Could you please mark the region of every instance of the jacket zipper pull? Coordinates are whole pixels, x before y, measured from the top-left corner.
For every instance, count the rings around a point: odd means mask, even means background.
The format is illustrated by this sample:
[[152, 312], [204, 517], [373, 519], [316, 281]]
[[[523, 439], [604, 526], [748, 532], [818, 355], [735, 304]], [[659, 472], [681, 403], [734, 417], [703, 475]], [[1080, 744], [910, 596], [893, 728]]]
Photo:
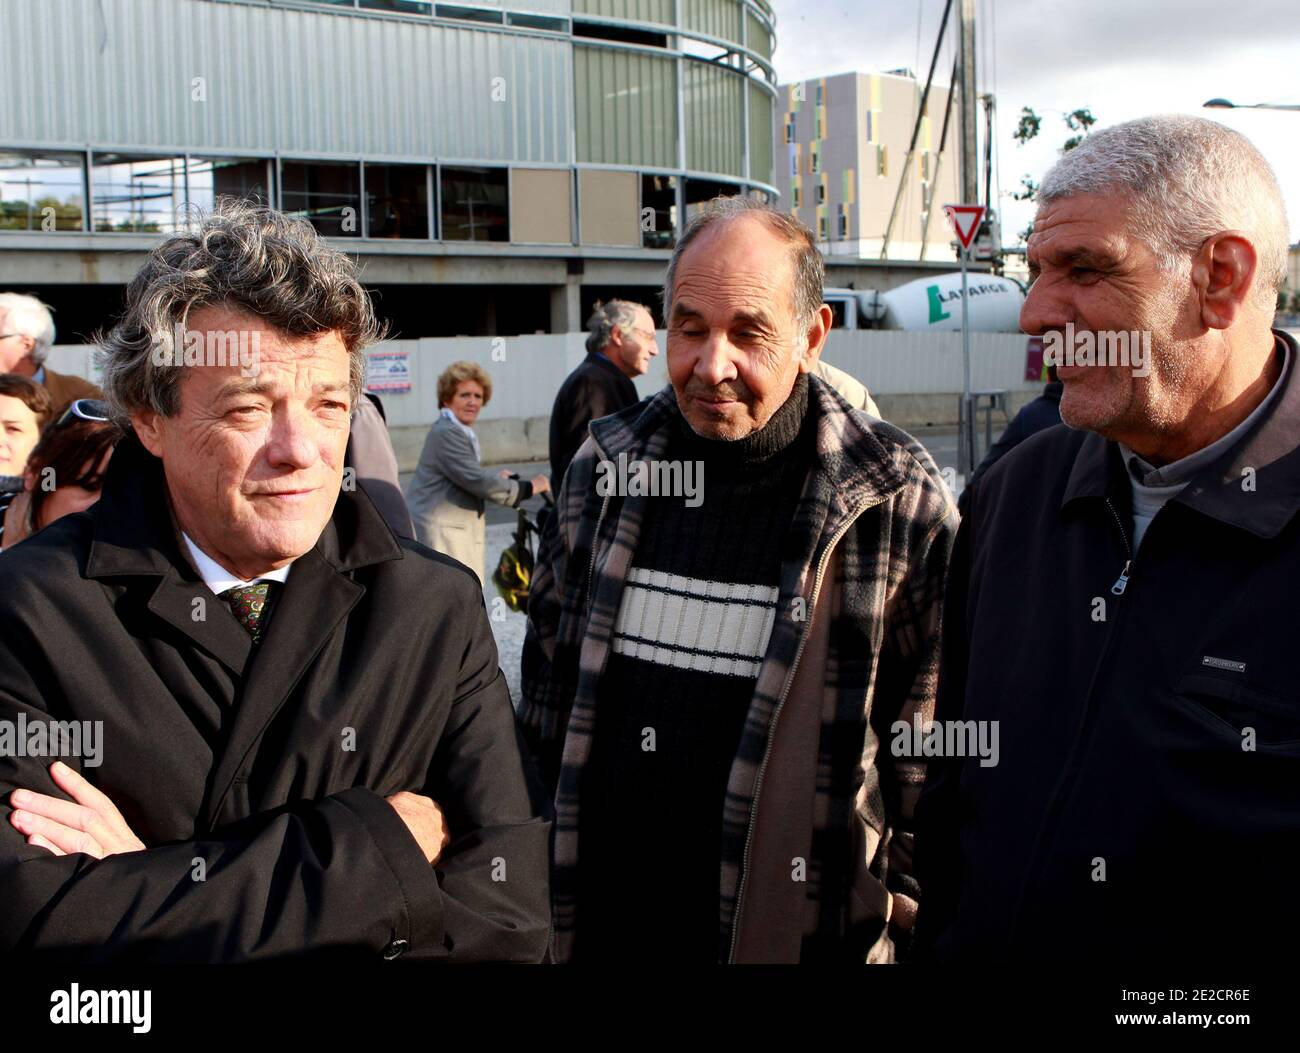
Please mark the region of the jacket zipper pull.
[[1123, 569], [1118, 579], [1111, 588], [1111, 592], [1115, 595], [1121, 595], [1125, 592], [1129, 578], [1129, 572], [1132, 561], [1126, 561]]

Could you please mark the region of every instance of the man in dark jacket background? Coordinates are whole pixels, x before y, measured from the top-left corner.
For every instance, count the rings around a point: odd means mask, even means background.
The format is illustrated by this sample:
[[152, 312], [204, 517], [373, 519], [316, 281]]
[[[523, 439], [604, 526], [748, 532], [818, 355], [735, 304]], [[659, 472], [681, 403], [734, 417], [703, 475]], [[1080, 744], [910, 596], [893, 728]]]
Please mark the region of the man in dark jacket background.
[[1285, 267], [1288, 228], [1278, 184], [1266, 161], [1242, 135], [1200, 117], [1169, 116], [1129, 122], [1091, 135], [1044, 176], [1027, 257], [1034, 280], [1020, 317], [1025, 332], [1042, 335], [1065, 388], [1059, 409], [1065, 424], [1029, 438], [977, 481], [956, 544], [946, 596], [938, 720], [998, 730], [999, 756], [991, 765], [953, 749], [931, 762], [918, 813], [919, 943], [921, 951], [942, 961], [1172, 961], [1247, 967], [1294, 946], [1300, 935], [1300, 899], [1295, 894], [1300, 826], [1300, 702], [1293, 647], [1300, 580], [1300, 394], [1295, 340], [1270, 328]]
[[552, 489], [558, 492], [569, 463], [587, 436], [589, 422], [637, 403], [641, 399], [631, 379], [648, 372], [651, 358], [658, 354], [653, 320], [648, 309], [639, 304], [620, 300], [612, 300], [597, 307], [588, 322], [587, 356], [565, 380], [556, 396], [550, 420], [549, 449]]
[[102, 498], [90, 512], [65, 517], [0, 559], [0, 904], [0, 951], [76, 962], [249, 961], [305, 956], [358, 960], [539, 961], [549, 935], [547, 824], [534, 803], [478, 581], [461, 566], [391, 532], [362, 488], [341, 486], [351, 407], [361, 395], [366, 347], [378, 330], [371, 305], [348, 257], [329, 248], [310, 226], [257, 206], [231, 202], [154, 250], [128, 290], [125, 315], [104, 341], [107, 396], [129, 433], [114, 452]]
[[1062, 422], [1059, 407], [1064, 385], [1056, 378], [1054, 368], [1050, 372], [1051, 378], [1039, 395], [1024, 405], [989, 449], [968, 480], [958, 503], [959, 510], [964, 514], [969, 502], [968, 496], [983, 475], [1003, 457], [1032, 435]]

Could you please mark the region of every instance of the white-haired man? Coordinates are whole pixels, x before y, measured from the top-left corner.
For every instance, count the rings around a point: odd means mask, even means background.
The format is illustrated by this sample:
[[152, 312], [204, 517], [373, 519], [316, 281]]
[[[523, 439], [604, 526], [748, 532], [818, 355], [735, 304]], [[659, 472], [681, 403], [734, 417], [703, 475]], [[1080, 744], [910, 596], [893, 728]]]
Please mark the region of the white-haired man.
[[44, 364], [55, 339], [55, 327], [49, 308], [35, 297], [6, 291], [0, 294], [0, 373], [13, 373], [30, 378], [48, 390], [52, 403], [52, 416], [56, 418], [73, 401], [80, 398], [102, 398], [102, 393], [94, 384], [80, 377], [57, 373]]
[[1191, 961], [1241, 964], [1300, 938], [1300, 899], [1295, 894], [1295, 850], [1300, 841], [1300, 703], [1293, 648], [1300, 580], [1300, 387], [1295, 340], [1270, 328], [1285, 265], [1287, 226], [1277, 180], [1246, 138], [1203, 118], [1170, 116], [1133, 121], [1093, 134], [1044, 177], [1028, 255], [1033, 282], [1020, 317], [1025, 332], [1045, 336], [1064, 386], [1060, 425], [1034, 435], [977, 482], [957, 540], [945, 609], [939, 720], [998, 730], [998, 762], [948, 755], [932, 763], [919, 811], [918, 866], [925, 894], [919, 920], [921, 949], [941, 960]]

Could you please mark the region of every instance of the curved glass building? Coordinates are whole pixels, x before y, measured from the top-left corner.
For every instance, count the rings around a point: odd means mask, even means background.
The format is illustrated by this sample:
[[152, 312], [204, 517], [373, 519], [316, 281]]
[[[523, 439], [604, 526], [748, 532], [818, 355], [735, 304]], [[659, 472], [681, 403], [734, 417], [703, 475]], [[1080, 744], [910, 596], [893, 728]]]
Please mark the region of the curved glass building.
[[0, 66], [0, 288], [30, 290], [57, 307], [62, 341], [101, 325], [151, 244], [223, 193], [255, 197], [305, 217], [358, 255], [382, 309], [403, 337], [578, 329], [592, 301], [615, 293], [652, 300], [677, 232], [697, 204], [718, 194], [751, 193], [774, 198], [773, 135], [776, 102], [773, 13], [765, 0], [509, 0], [457, 3], [401, 0], [8, 0], [5, 29], [15, 60]]

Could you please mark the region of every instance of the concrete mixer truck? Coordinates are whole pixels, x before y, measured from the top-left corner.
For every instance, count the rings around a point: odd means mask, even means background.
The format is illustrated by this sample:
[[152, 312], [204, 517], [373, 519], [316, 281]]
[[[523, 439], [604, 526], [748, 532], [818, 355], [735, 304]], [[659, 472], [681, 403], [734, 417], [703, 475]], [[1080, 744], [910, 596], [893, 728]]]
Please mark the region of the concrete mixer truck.
[[[922, 331], [960, 331], [963, 306], [960, 272], [914, 280], [886, 291], [826, 288], [823, 299], [834, 311], [834, 328]], [[979, 272], [968, 274], [970, 329], [975, 332], [1019, 332], [1019, 313], [1024, 300], [1024, 288], [1014, 279]]]

